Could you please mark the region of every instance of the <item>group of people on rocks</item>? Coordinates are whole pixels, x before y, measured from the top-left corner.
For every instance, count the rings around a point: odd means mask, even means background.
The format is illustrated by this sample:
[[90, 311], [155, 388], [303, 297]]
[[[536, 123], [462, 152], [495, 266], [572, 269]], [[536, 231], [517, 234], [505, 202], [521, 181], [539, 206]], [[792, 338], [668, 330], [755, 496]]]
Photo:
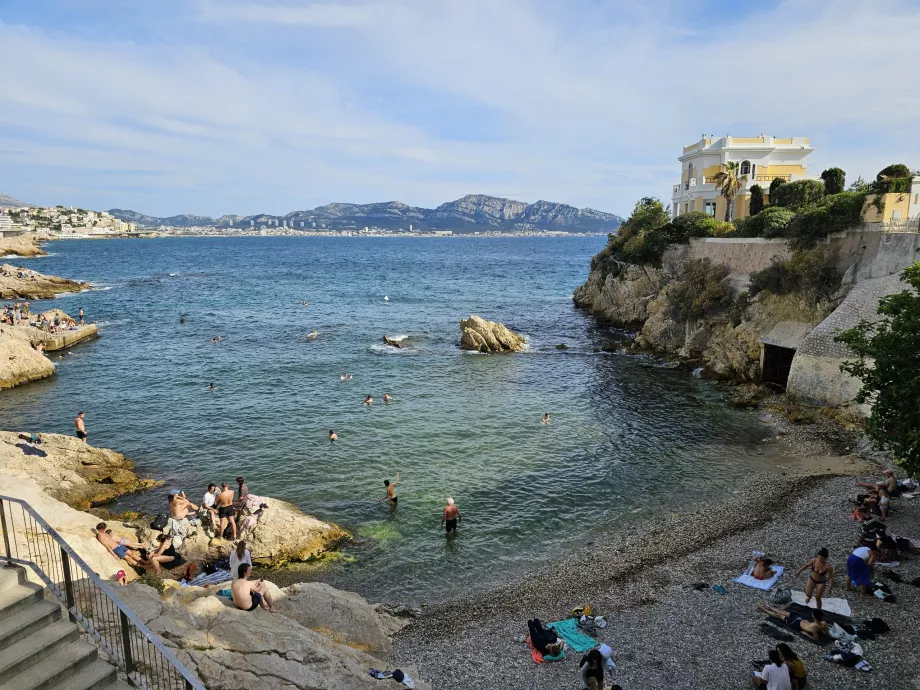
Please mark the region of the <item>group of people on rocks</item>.
[[7, 269], [2, 269], [2, 275], [5, 277], [11, 278], [15, 277], [21, 280], [27, 280], [36, 281], [38, 278], [38, 274], [33, 270], [20, 268], [14, 272]]
[[[15, 302], [5, 305], [0, 313], [0, 323], [12, 326], [18, 326], [24, 324], [54, 334], [76, 329], [78, 325], [77, 320], [66, 316], [62, 312], [54, 313], [53, 318], [49, 317], [49, 312], [35, 314], [31, 313], [31, 302]], [[85, 325], [85, 317], [84, 310], [80, 306], [78, 314], [79, 325]]]

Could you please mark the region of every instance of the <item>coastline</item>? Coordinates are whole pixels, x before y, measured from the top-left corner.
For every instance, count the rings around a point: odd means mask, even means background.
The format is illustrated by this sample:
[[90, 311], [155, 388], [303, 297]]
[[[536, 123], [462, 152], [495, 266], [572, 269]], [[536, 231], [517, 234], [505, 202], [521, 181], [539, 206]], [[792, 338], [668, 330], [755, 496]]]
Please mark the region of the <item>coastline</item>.
[[[809, 687], [820, 690], [843, 687], [907, 687], [914, 647], [920, 639], [909, 610], [920, 604], [920, 590], [906, 585], [897, 586], [898, 607], [874, 599], [860, 600], [843, 591], [846, 558], [859, 529], [848, 517], [855, 489], [853, 477], [878, 475], [880, 458], [862, 446], [857, 457], [819, 453], [832, 450], [821, 438], [822, 427], [835, 436], [838, 432], [830, 423], [797, 427], [785, 421], [779, 425], [785, 459], [778, 468], [783, 473], [752, 475], [746, 489], [683, 512], [651, 518], [623, 533], [600, 535], [561, 560], [536, 569], [528, 578], [504, 584], [480, 595], [430, 607], [395, 639], [399, 658], [411, 661], [425, 677], [441, 679], [436, 687], [492, 688], [489, 678], [502, 677], [507, 686], [549, 690], [576, 684], [578, 655], [570, 653], [565, 663], [534, 665], [521, 641], [528, 619], [557, 620], [581, 603], [589, 603], [609, 621], [597, 638], [613, 647], [619, 669], [613, 678], [625, 688], [653, 690], [682, 686], [717, 690], [742, 687], [750, 682], [750, 659], [764, 658], [775, 642], [758, 630], [763, 617], [753, 607], [767, 594], [730, 582], [744, 570], [750, 551], [764, 550], [788, 570], [779, 585], [802, 590], [806, 580], [791, 575], [821, 547], [828, 547], [838, 576], [832, 597], [847, 597], [857, 620], [878, 616], [888, 621], [894, 632], [866, 645], [866, 656], [877, 672], [865, 674], [822, 661], [823, 648], [796, 640], [793, 646], [809, 667]], [[920, 534], [920, 504], [901, 499], [890, 521], [895, 534]], [[726, 596], [686, 589], [685, 585], [701, 581], [725, 586]], [[908, 561], [899, 570], [907, 581], [920, 574], [920, 562]]]

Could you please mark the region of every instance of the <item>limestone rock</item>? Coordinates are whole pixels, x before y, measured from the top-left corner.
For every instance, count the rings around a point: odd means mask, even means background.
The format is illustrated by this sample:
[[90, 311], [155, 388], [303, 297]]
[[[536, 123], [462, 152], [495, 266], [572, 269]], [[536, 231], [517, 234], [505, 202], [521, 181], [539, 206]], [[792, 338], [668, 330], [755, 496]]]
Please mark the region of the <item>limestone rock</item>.
[[0, 238], [0, 256], [4, 256], [15, 255], [25, 257], [45, 256], [47, 253], [38, 247], [35, 240], [40, 238], [34, 238], [23, 235], [9, 238]]
[[[305, 561], [335, 547], [351, 538], [346, 531], [334, 524], [324, 522], [313, 516], [305, 514], [295, 506], [282, 500], [260, 496], [259, 500], [268, 505], [253, 529], [241, 534], [240, 538], [245, 540], [255, 563], [275, 566], [294, 561]], [[227, 540], [211, 537], [203, 526], [191, 526], [179, 550], [187, 560], [202, 562], [228, 556], [236, 543]], [[146, 526], [139, 531], [142, 540], [150, 540], [156, 535]], [[198, 495], [189, 495], [190, 500], [198, 506], [199, 499]], [[162, 511], [166, 512], [165, 500]]]
[[110, 501], [119, 496], [147, 489], [156, 485], [155, 481], [138, 477], [135, 473], [133, 463], [120, 453], [107, 449], [94, 447], [74, 437], [56, 434], [41, 434], [42, 444], [33, 446], [20, 438], [18, 432], [0, 431], [0, 473], [10, 477], [30, 477], [51, 496], [81, 510]]
[[[356, 690], [363, 688], [379, 690], [402, 687], [391, 681], [377, 681], [366, 675], [369, 668], [400, 668], [412, 676], [420, 690], [428, 690], [429, 686], [418, 679], [415, 669], [361, 651], [361, 644], [347, 639], [350, 633], [338, 633], [348, 629], [358, 635], [357, 626], [372, 620], [373, 610], [361, 597], [327, 588], [312, 588], [309, 600], [303, 598], [304, 586], [298, 585], [278, 591], [276, 604], [281, 613], [270, 614], [262, 610], [247, 612], [238, 610], [226, 599], [212, 595], [199, 597], [185, 604], [174, 594], [161, 599], [153, 589], [144, 585], [132, 584], [119, 591], [120, 596], [177, 655], [179, 659], [198, 675], [209, 690], [235, 690], [242, 688], [316, 690]], [[322, 611], [336, 610], [337, 618], [329, 629], [321, 625], [314, 629], [297, 618], [314, 615], [299, 608], [308, 602]], [[386, 623], [372, 625], [375, 629], [385, 629]]]
[[468, 319], [460, 321], [461, 333], [461, 348], [465, 350], [479, 351], [484, 353], [505, 352], [519, 352], [524, 349], [526, 341], [524, 337], [512, 331], [500, 323], [488, 321], [476, 315], [471, 315]]
[[[30, 477], [4, 471], [0, 471], [0, 494], [26, 501], [42, 518], [48, 522], [88, 565], [97, 574], [103, 579], [114, 581], [114, 575], [123, 568], [129, 580], [136, 578], [134, 571], [124, 562], [113, 557], [96, 539], [93, 529], [100, 519], [88, 513], [78, 511], [48, 495], [38, 483]], [[16, 543], [15, 549], [21, 554], [26, 554], [28, 550], [21, 527], [20, 512], [15, 509], [16, 523], [11, 528], [11, 538]], [[115, 533], [132, 538], [130, 530], [109, 522]], [[34, 576], [28, 571], [35, 582]]]
[[0, 327], [0, 389], [10, 388], [53, 375], [57, 371], [51, 361], [44, 355], [36, 351], [26, 339], [12, 335], [14, 331], [23, 330], [24, 327], [13, 327], [4, 325]]
[[53, 299], [56, 294], [78, 292], [89, 289], [89, 284], [55, 276], [45, 275], [28, 268], [18, 267], [8, 264], [3, 264], [0, 268], [0, 297], [7, 299]]

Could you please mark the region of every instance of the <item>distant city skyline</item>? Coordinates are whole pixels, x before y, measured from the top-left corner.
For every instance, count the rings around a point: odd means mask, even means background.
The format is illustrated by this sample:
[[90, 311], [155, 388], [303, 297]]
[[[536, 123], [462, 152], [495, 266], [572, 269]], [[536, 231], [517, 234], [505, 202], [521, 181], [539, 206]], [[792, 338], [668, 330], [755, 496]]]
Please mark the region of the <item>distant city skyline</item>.
[[667, 203], [681, 167], [675, 157], [702, 134], [808, 136], [815, 151], [809, 159], [809, 175], [835, 165], [846, 170], [849, 182], [897, 161], [920, 168], [920, 73], [911, 67], [920, 59], [920, 1], [776, 0], [741, 5], [720, 0], [652, 0], [642, 4], [613, 0], [502, 0], [344, 0], [337, 2], [274, 0], [167, 0], [157, 3], [56, 0], [7, 0], [0, 16], [0, 60], [9, 67], [0, 86], [0, 191], [34, 204], [130, 209], [153, 216], [282, 214], [334, 202], [369, 203], [396, 200], [425, 208], [469, 194], [486, 194], [530, 202], [544, 199], [626, 216], [641, 196], [658, 196]]

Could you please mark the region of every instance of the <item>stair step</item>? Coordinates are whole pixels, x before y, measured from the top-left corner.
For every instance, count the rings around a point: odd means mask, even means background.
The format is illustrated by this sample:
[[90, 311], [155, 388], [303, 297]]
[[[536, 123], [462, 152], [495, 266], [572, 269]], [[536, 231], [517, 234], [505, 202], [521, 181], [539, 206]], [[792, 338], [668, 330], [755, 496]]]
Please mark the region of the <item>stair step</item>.
[[100, 690], [104, 688], [110, 688], [116, 680], [116, 666], [98, 659], [81, 669], [74, 675], [54, 686], [56, 690]]
[[45, 690], [58, 687], [64, 680], [76, 674], [84, 667], [89, 665], [98, 658], [98, 652], [95, 645], [81, 641], [75, 641], [43, 658], [41, 663], [30, 667], [0, 685], [0, 690]]
[[0, 682], [5, 682], [16, 675], [33, 666], [41, 663], [52, 653], [79, 638], [79, 631], [76, 625], [67, 620], [63, 620], [42, 628], [25, 637], [13, 644], [5, 647], [0, 652]]
[[124, 681], [119, 679], [110, 684], [111, 685], [106, 686], [104, 690], [136, 690], [135, 688]]
[[4, 649], [8, 646], [28, 636], [37, 630], [53, 623], [61, 618], [62, 613], [61, 608], [57, 603], [47, 600], [42, 600], [0, 621], [0, 649]]
[[24, 572], [22, 568], [16, 566], [8, 567], [4, 566], [0, 566], [0, 591], [14, 586], [21, 583], [24, 579]]
[[0, 620], [10, 617], [25, 608], [42, 600], [43, 596], [43, 588], [35, 584], [27, 582], [24, 582], [17, 585], [4, 589], [0, 590]]

